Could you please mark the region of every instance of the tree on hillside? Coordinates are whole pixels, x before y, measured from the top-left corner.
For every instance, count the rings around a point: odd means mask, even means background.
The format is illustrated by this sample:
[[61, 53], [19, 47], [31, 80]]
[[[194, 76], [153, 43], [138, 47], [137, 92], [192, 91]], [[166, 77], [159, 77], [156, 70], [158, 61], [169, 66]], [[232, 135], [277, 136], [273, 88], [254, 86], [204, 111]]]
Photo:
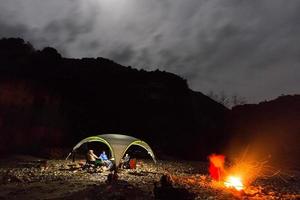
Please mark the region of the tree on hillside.
[[238, 105], [242, 105], [247, 103], [246, 98], [238, 95], [239, 94], [235, 94], [229, 95], [227, 94], [223, 91], [219, 93], [216, 93], [212, 91], [211, 91], [206, 94], [206, 95], [217, 102], [225, 106], [226, 107], [231, 108]]

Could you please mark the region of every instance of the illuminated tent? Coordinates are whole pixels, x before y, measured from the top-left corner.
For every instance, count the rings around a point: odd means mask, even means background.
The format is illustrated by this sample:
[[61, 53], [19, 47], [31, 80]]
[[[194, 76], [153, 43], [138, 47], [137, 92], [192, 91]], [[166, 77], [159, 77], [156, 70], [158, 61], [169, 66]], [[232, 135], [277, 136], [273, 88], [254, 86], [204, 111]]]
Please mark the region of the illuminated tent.
[[75, 146], [74, 147], [71, 153], [69, 154], [67, 158], [72, 154], [75, 155], [76, 150], [83, 144], [91, 142], [100, 142], [105, 144], [109, 147], [112, 158], [115, 162], [116, 166], [118, 166], [125, 153], [128, 149], [130, 147], [133, 145], [136, 145], [141, 147], [145, 149], [150, 155], [156, 164], [156, 160], [153, 152], [149, 145], [145, 142], [136, 138], [130, 136], [117, 134], [102, 134], [104, 135], [100, 135], [88, 137], [82, 140]]

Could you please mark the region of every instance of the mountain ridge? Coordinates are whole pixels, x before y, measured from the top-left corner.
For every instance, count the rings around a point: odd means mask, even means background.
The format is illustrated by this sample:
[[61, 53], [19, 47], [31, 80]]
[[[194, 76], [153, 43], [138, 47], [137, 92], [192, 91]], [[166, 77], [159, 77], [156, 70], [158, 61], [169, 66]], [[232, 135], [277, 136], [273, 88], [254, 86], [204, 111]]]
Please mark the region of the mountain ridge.
[[[0, 107], [3, 111], [0, 115], [2, 122], [0, 128], [2, 132], [9, 133], [2, 137], [2, 142], [13, 148], [26, 151], [40, 151], [45, 146], [51, 148], [57, 146], [71, 146], [80, 139], [92, 134], [113, 132], [118, 133], [125, 133], [145, 139], [158, 151], [173, 155], [186, 157], [186, 159], [197, 158], [206, 159], [207, 151], [216, 151], [222, 147], [224, 135], [223, 124], [225, 114], [228, 109], [199, 92], [192, 91], [188, 86], [187, 81], [176, 75], [168, 72], [139, 70], [123, 66], [104, 58], [90, 58], [74, 59], [64, 58], [53, 48], [47, 47], [42, 50], [35, 50], [33, 46], [27, 43], [23, 39], [11, 38], [0, 40]], [[198, 156], [189, 154], [196, 149], [201, 150]], [[182, 134], [186, 137], [186, 142], [182, 142]], [[7, 135], [14, 136], [12, 140]]]

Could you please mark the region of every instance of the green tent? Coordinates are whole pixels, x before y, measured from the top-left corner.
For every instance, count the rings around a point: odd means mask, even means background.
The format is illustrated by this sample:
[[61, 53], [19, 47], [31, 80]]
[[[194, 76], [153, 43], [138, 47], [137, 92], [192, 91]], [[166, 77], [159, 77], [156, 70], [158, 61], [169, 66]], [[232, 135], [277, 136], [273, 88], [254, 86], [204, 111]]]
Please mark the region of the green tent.
[[102, 134], [104, 135], [100, 135], [88, 137], [82, 140], [76, 145], [74, 147], [72, 151], [68, 156], [67, 159], [71, 154], [75, 154], [76, 151], [82, 144], [90, 142], [100, 142], [105, 144], [109, 147], [112, 158], [115, 162], [116, 166], [118, 166], [125, 153], [128, 149], [130, 147], [133, 145], [136, 145], [141, 147], [145, 149], [150, 155], [156, 164], [156, 160], [153, 152], [149, 145], [145, 142], [136, 138], [130, 136], [117, 134]]

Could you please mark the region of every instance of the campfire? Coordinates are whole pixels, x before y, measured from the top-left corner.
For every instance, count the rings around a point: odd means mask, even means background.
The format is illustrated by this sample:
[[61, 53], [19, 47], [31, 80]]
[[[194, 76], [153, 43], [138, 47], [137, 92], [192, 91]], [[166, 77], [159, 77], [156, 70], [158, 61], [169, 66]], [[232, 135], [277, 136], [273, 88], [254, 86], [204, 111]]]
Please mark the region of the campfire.
[[244, 189], [244, 186], [240, 177], [238, 176], [229, 176], [225, 179], [224, 184], [225, 186], [229, 188], [233, 188], [239, 191]]
[[216, 185], [220, 186], [223, 188], [227, 188], [233, 191], [238, 191], [238, 192], [242, 191], [246, 193], [251, 187], [251, 183], [260, 178], [270, 178], [275, 176], [285, 182], [285, 179], [281, 176], [280, 171], [275, 168], [268, 165], [268, 159], [266, 159], [255, 161], [248, 159], [239, 159], [235, 162], [231, 163], [230, 166], [227, 162], [225, 165], [225, 156], [223, 155], [212, 154], [208, 157], [210, 162], [209, 169], [210, 176]]
[[224, 186], [231, 189], [235, 189], [235, 190], [239, 191], [243, 190], [245, 186], [244, 185], [241, 176], [231, 174], [230, 171], [232, 170], [225, 170], [224, 164], [225, 162], [225, 156], [223, 155], [219, 155], [213, 154], [209, 156], [210, 163], [209, 170], [212, 179], [220, 183]]

